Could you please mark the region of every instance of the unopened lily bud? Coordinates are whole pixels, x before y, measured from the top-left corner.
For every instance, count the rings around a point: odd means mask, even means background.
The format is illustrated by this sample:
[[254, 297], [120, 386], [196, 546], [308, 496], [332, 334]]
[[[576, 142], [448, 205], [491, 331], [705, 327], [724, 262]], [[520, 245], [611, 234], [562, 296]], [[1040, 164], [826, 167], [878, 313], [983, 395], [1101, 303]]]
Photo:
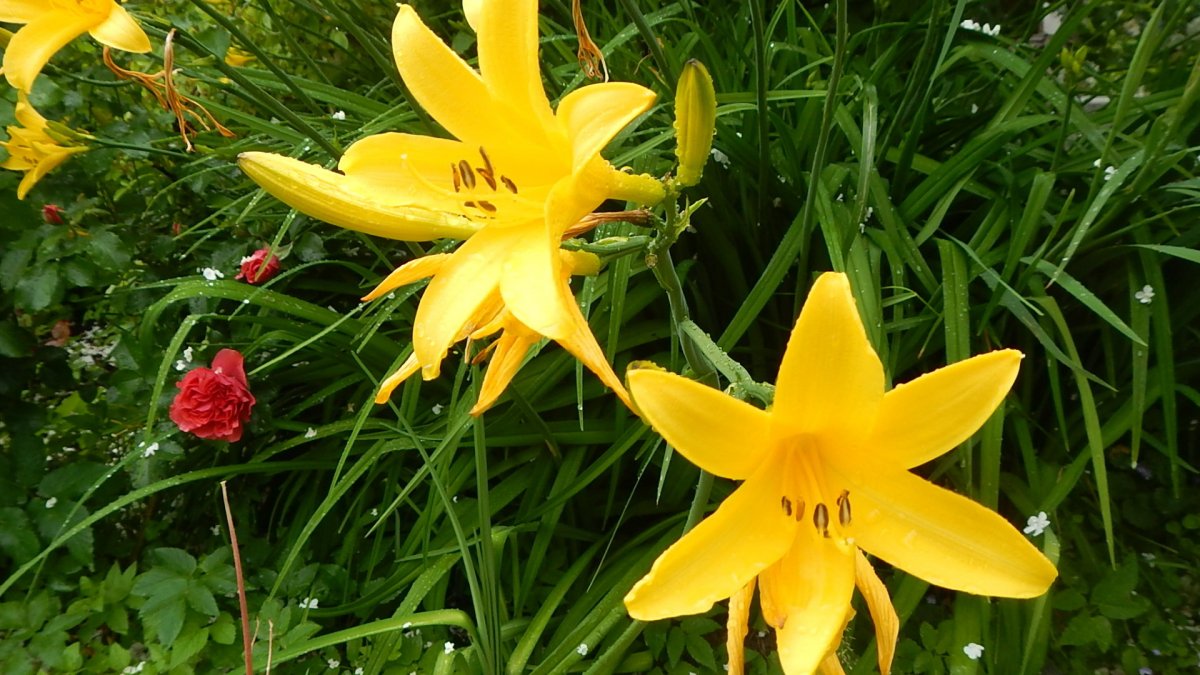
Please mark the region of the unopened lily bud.
[[706, 68], [699, 61], [692, 59], [685, 65], [678, 83], [675, 102], [676, 111], [675, 128], [677, 145], [676, 150], [679, 165], [677, 173], [677, 185], [684, 187], [698, 184], [711, 150], [716, 116], [716, 98], [712, 79]]

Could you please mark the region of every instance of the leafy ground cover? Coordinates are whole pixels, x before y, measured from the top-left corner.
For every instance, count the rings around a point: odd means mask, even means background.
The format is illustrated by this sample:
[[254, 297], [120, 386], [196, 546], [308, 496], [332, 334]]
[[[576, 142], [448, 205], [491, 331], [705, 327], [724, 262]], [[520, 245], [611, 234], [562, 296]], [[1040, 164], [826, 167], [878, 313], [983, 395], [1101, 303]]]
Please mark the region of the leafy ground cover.
[[[471, 416], [485, 373], [477, 341], [458, 342], [437, 379], [407, 378], [384, 406], [373, 403], [381, 380], [408, 358], [422, 284], [406, 285], [368, 304], [359, 299], [402, 263], [451, 249], [449, 241], [399, 242], [334, 227], [268, 195], [237, 167], [241, 152], [272, 152], [330, 168], [356, 139], [388, 131], [447, 135], [415, 101], [392, 60], [392, 3], [323, 0], [178, 1], [125, 4], [154, 45], [146, 55], [111, 50], [86, 37], [69, 43], [44, 69], [29, 97], [59, 143], [87, 145], [17, 198], [22, 172], [0, 172], [0, 570], [0, 672], [203, 673], [244, 670], [238, 586], [244, 586], [256, 672], [430, 673], [725, 672], [727, 604], [675, 621], [635, 622], [621, 601], [662, 551], [733, 492], [737, 483], [703, 473], [668, 445], [563, 348], [542, 342], [491, 411]], [[1197, 577], [1200, 304], [1192, 287], [1200, 257], [1200, 5], [1192, 1], [798, 3], [623, 0], [580, 7], [610, 79], [651, 88], [659, 100], [603, 151], [612, 164], [660, 178], [676, 172], [675, 87], [689, 59], [704, 63], [716, 86], [715, 136], [703, 178], [652, 212], [609, 220], [567, 247], [598, 253], [605, 267], [571, 282], [583, 312], [618, 377], [636, 360], [695, 375], [764, 405], [798, 311], [820, 272], [844, 272], [889, 384], [1004, 346], [1026, 354], [1013, 390], [974, 437], [916, 472], [997, 511], [1056, 563], [1060, 578], [1037, 600], [992, 599], [944, 590], [876, 561], [901, 621], [894, 673], [1184, 673], [1200, 667]], [[223, 348], [241, 352], [254, 410], [236, 440], [203, 440], [180, 430], [171, 408], [184, 374], [209, 366]], [[569, 1], [540, 2], [540, 74], [552, 102], [587, 83]], [[476, 37], [458, 4], [423, 1], [414, 8], [437, 35], [474, 63]], [[848, 673], [876, 671], [875, 631], [860, 597], [837, 655]], [[748, 673], [781, 672], [774, 633], [755, 610], [745, 646]], [[169, 92], [190, 102], [189, 135], [158, 99]], [[6, 88], [0, 122], [17, 127], [18, 92]], [[230, 546], [231, 521], [237, 530], [240, 575]], [[609, 200], [605, 212], [637, 206]]]

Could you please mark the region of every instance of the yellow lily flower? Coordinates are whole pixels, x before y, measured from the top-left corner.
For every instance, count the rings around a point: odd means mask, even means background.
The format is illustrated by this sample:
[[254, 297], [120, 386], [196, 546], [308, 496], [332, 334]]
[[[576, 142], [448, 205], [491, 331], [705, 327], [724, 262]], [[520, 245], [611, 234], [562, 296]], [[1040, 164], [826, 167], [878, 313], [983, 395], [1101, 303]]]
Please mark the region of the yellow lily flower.
[[19, 91], [15, 114], [20, 126], [7, 126], [9, 139], [0, 143], [9, 155], [0, 168], [23, 171], [25, 175], [18, 186], [17, 197], [22, 200], [33, 186], [44, 176], [74, 154], [86, 151], [84, 146], [63, 145], [47, 133], [47, 121], [30, 104], [24, 92]]
[[731, 633], [745, 625], [746, 588], [757, 579], [764, 618], [776, 631], [779, 654], [785, 673], [841, 672], [833, 653], [849, 615], [852, 590], [857, 583], [876, 623], [881, 672], [889, 672], [898, 624], [887, 593], [860, 549], [933, 584], [974, 594], [1026, 598], [1043, 594], [1058, 574], [1053, 565], [1012, 525], [995, 513], [908, 471], [952, 449], [978, 429], [1003, 400], [1015, 379], [1022, 354], [1013, 350], [995, 351], [944, 367], [884, 393], [883, 367], [866, 336], [845, 275], [829, 273], [818, 278], [794, 328], [780, 370], [773, 408], [765, 411], [681, 376], [650, 369], [631, 370], [627, 379], [639, 413], [680, 452], [709, 473], [745, 482], [712, 514], [665, 551], [624, 599], [631, 617], [648, 620], [705, 612], [718, 600], [731, 597]]
[[[448, 237], [467, 240], [459, 249], [421, 271], [432, 278], [419, 305], [413, 329], [414, 358], [395, 375], [420, 369], [427, 380], [437, 376], [451, 344], [479, 332], [502, 309], [511, 319], [503, 333], [515, 341], [517, 323], [530, 333], [518, 341], [525, 346], [533, 336], [553, 339], [577, 354], [589, 354], [584, 363], [625, 399], [625, 392], [592, 336], [565, 281], [569, 276], [558, 248], [564, 236], [581, 219], [609, 198], [656, 204], [664, 195], [662, 184], [652, 178], [619, 171], [600, 156], [600, 150], [626, 125], [651, 106], [656, 95], [638, 84], [613, 82], [589, 85], [570, 92], [553, 111], [542, 87], [538, 61], [537, 0], [492, 2], [464, 1], [467, 19], [478, 35], [479, 72], [468, 65], [424, 24], [410, 5], [401, 5], [393, 29], [394, 56], [405, 85], [423, 108], [458, 140], [398, 133], [375, 134], [355, 142], [340, 159], [337, 172], [279, 155], [258, 152], [244, 153], [238, 162], [245, 172], [268, 192], [298, 210], [337, 226], [396, 239], [422, 241]], [[406, 284], [419, 278], [402, 268], [396, 272]]]
[[3, 56], [3, 71], [9, 83], [18, 90], [28, 93], [38, 75], [54, 53], [81, 34], [88, 32], [99, 42], [112, 48], [138, 53], [148, 52], [151, 47], [148, 37], [134, 19], [115, 0], [0, 0], [0, 21], [26, 25], [13, 35]]

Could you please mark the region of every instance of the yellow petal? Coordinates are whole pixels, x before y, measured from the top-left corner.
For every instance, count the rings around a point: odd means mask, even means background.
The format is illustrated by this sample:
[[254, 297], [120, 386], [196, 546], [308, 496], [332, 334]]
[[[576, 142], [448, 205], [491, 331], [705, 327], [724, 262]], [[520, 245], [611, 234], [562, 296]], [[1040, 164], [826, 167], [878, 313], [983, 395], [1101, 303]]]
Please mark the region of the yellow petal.
[[141, 27], [127, 12], [124, 8], [114, 2], [107, 19], [98, 25], [90, 29], [91, 36], [101, 43], [115, 49], [137, 53], [144, 53], [150, 51], [151, 47], [150, 41]]
[[926, 581], [947, 588], [976, 594], [1018, 598], [1036, 597], [1044, 593], [1057, 575], [1055, 568], [1018, 530], [996, 513], [964, 497], [934, 485], [906, 471], [877, 466], [862, 474], [831, 466], [850, 490], [854, 519], [851, 527], [858, 545], [866, 551]]
[[85, 147], [70, 147], [64, 148], [56, 146], [50, 151], [43, 150], [36, 165], [25, 174], [18, 186], [17, 194], [18, 200], [23, 200], [29, 190], [47, 174], [68, 159], [71, 155], [86, 151]]
[[473, 146], [487, 145], [500, 139], [511, 139], [515, 144], [528, 137], [532, 122], [523, 123], [506, 109], [506, 104], [494, 98], [479, 75], [424, 24], [410, 5], [401, 5], [392, 31], [393, 51], [397, 66], [407, 88], [422, 107], [455, 137]]
[[768, 413], [715, 389], [671, 373], [649, 369], [633, 369], [628, 372], [627, 378], [639, 412], [657, 432], [690, 461], [708, 472], [730, 479], [745, 480], [764, 460], [770, 451], [770, 417]]
[[557, 340], [567, 337], [571, 328], [568, 304], [575, 304], [572, 296], [564, 298], [559, 288], [562, 270], [562, 262], [558, 252], [558, 239], [553, 236], [544, 222], [536, 221], [505, 230], [511, 245], [503, 259], [503, 272], [500, 282], [500, 289], [505, 305], [519, 321], [541, 335]]
[[18, 100], [15, 110], [15, 116], [17, 120], [24, 128], [36, 133], [41, 137], [41, 140], [48, 140], [48, 136], [45, 135], [45, 129], [47, 125], [46, 119], [32, 106], [28, 100], [27, 94], [23, 91], [18, 91]]
[[557, 116], [571, 142], [573, 166], [576, 171], [589, 162], [624, 128], [653, 104], [656, 97], [653, 91], [636, 84], [624, 82], [609, 82], [590, 85], [575, 90], [565, 96], [558, 105]]
[[730, 597], [727, 626], [728, 675], [744, 675], [744, 642], [748, 632], [749, 612], [756, 583], [756, 579], [751, 579], [749, 583]]
[[528, 351], [539, 341], [540, 336], [525, 329], [513, 320], [497, 340], [482, 384], [477, 402], [470, 412], [471, 415], [480, 415], [492, 406], [507, 387], [523, 363]]
[[797, 522], [782, 510], [780, 503], [783, 487], [785, 453], [778, 453], [769, 460], [764, 462], [753, 476], [739, 487], [717, 510], [665, 551], [655, 562], [650, 571], [623, 599], [631, 617], [642, 621], [704, 612], [719, 600], [730, 597], [756, 576], [784, 556], [791, 545], [797, 528]]
[[845, 672], [839, 660], [836, 647], [825, 658], [818, 667], [818, 673], [821, 675], [845, 675]]
[[296, 159], [270, 153], [249, 152], [239, 155], [239, 167], [266, 191], [290, 206], [306, 214], [337, 226], [383, 237], [411, 241], [424, 241], [441, 238], [463, 239], [472, 235], [480, 226], [460, 216], [408, 206], [398, 206], [374, 201], [364, 196], [364, 190], [349, 177]]
[[361, 299], [364, 302], [371, 301], [388, 293], [398, 288], [435, 275], [441, 270], [451, 254], [443, 253], [427, 255], [410, 261], [395, 270], [373, 290]]
[[866, 601], [875, 628], [879, 667], [881, 675], [888, 675], [894, 656], [900, 623], [886, 587], [876, 574], [871, 564], [860, 550], [856, 550], [855, 563], [855, 573], [856, 585]]
[[3, 69], [8, 82], [20, 91], [29, 92], [38, 74], [53, 55], [69, 42], [89, 29], [95, 20], [92, 16], [66, 11], [50, 11], [39, 15], [15, 33], [11, 39], [3, 57]]
[[560, 284], [560, 293], [564, 296], [561, 301], [567, 312], [568, 335], [556, 341], [590, 370], [621, 399], [626, 406], [632, 408], [632, 404], [628, 393], [613, 370], [573, 297], [565, 279]]
[[883, 397], [872, 433], [867, 445], [878, 460], [909, 468], [936, 458], [964, 441], [983, 424], [1002, 401], [1015, 380], [1022, 355], [1016, 350], [999, 350], [955, 363], [898, 386]]
[[794, 543], [785, 556], [760, 577], [760, 593], [765, 617], [775, 625], [780, 659], [784, 672], [790, 675], [813, 673], [839, 642], [850, 606], [854, 585], [854, 567], [852, 547], [834, 539], [822, 537], [810, 521], [805, 520], [797, 530]]
[[425, 290], [417, 310], [413, 328], [414, 351], [422, 365], [425, 379], [436, 377], [442, 360], [453, 343], [460, 339], [460, 335], [471, 330], [467, 325], [497, 286], [500, 280], [501, 266], [496, 262], [505, 258], [511, 245], [510, 230], [486, 228], [469, 239], [443, 263], [443, 268], [433, 279]]
[[780, 369], [774, 403], [773, 421], [781, 425], [780, 434], [811, 434], [837, 440], [838, 445], [854, 446], [868, 433], [883, 392], [883, 368], [867, 338], [854, 302], [848, 279], [844, 274], [827, 273], [820, 276], [810, 292], [791, 335]]
[[380, 384], [380, 388], [375, 399], [375, 404], [382, 404], [387, 402], [394, 390], [410, 376], [420, 369], [420, 363], [417, 359], [415, 353], [410, 355], [400, 367]]
[[45, 0], [0, 0], [0, 22], [23, 23], [31, 22], [43, 14], [54, 10]]
[[461, 210], [461, 200], [453, 198], [454, 188], [451, 166], [475, 154], [475, 149], [456, 141], [432, 137], [400, 133], [383, 133], [366, 137], [352, 144], [340, 159], [338, 167], [341, 172], [352, 178], [370, 194], [376, 194], [380, 202], [404, 205], [411, 205], [438, 210]]
[[542, 85], [538, 56], [538, 0], [510, 0], [506, 2], [485, 1], [479, 9], [471, 9], [472, 25], [478, 36], [478, 52], [481, 75], [495, 100], [507, 102], [518, 116], [530, 118], [543, 128], [541, 141], [562, 147], [565, 140], [558, 130]]

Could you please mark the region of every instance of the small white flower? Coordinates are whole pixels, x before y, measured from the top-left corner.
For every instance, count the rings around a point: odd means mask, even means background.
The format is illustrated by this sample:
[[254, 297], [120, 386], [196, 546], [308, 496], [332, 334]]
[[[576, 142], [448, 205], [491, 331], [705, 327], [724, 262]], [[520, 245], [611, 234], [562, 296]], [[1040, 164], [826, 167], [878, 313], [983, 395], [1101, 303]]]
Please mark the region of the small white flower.
[[586, 643], [582, 643], [577, 646], [575, 651], [581, 656], [586, 656], [588, 652], [588, 646]]
[[410, 628], [411, 628], [412, 624], [411, 622], [406, 622], [402, 625], [402, 629], [406, 630]]
[[710, 152], [712, 159], [726, 169], [730, 168], [731, 162], [729, 156], [717, 148], [713, 147]]
[[1155, 292], [1152, 286], [1147, 284], [1139, 291], [1135, 292], [1134, 297], [1142, 304], [1150, 304], [1155, 296]]
[[210, 530], [214, 536], [216, 536], [220, 535], [221, 531], [220, 525], [216, 524], [210, 528]]
[[972, 660], [979, 660], [984, 652], [984, 646], [972, 642], [963, 647], [963, 651], [966, 656]]
[[449, 654], [453, 652], [455, 648], [455, 644], [450, 641], [444, 642], [444, 653]]
[[1110, 180], [1117, 171], [1116, 167], [1112, 166], [1107, 166], [1104, 171], [1104, 180], [1106, 181]]
[[444, 409], [444, 406], [441, 404], [435, 404], [431, 409], [434, 415], [440, 415]]
[[340, 661], [333, 659], [328, 659], [327, 664], [330, 669], [337, 669], [340, 665]]
[[1051, 525], [1046, 513], [1043, 511], [1035, 515], [1028, 518], [1026, 527], [1023, 528], [1023, 532], [1035, 537], [1043, 534], [1044, 530]]
[[346, 120], [346, 113], [342, 110], [338, 110], [331, 114], [331, 118], [335, 120], [342, 121]]
[[57, 497], [50, 497], [45, 503], [45, 508], [50, 509], [54, 508], [57, 503]]
[[354, 671], [353, 670], [353, 675], [364, 675], [364, 668], [360, 666], [356, 667]]
[[1093, 161], [1092, 166], [1095, 168], [1099, 168], [1101, 165], [1101, 160], [1102, 159], [1098, 158], [1097, 159]]
[[133, 675], [139, 673], [143, 671], [145, 665], [145, 661], [141, 661], [135, 666], [131, 665], [126, 667], [121, 671], [123, 675]]
[[185, 371], [188, 367], [188, 363], [181, 359], [175, 362], [174, 367], [177, 371]]
[[319, 605], [319, 599], [306, 597], [299, 604], [300, 609], [317, 609]]
[[782, 198], [780, 197], [776, 197], [772, 200], [772, 204], [774, 208], [780, 208], [782, 205]]
[[146, 458], [152, 457], [160, 448], [159, 443], [155, 442], [152, 443], [143, 450], [143, 457]]
[[311, 427], [308, 427], [304, 435], [305, 439], [310, 439], [316, 437], [317, 433], [315, 429]]
[[220, 270], [213, 268], [205, 268], [200, 272], [204, 278], [209, 281], [215, 281], [224, 277], [224, 274]]
[[971, 108], [971, 114], [975, 114], [979, 112], [979, 107], [976, 103], [972, 103]]
[[967, 30], [977, 31], [981, 30], [981, 25], [977, 22], [973, 20], [969, 19], [965, 19], [961, 22], [960, 27]]
[[379, 513], [378, 508], [372, 508], [369, 514], [373, 517], [378, 517]]
[[186, 347], [183, 351], [183, 359], [188, 362], [191, 362], [193, 359], [193, 347]]

